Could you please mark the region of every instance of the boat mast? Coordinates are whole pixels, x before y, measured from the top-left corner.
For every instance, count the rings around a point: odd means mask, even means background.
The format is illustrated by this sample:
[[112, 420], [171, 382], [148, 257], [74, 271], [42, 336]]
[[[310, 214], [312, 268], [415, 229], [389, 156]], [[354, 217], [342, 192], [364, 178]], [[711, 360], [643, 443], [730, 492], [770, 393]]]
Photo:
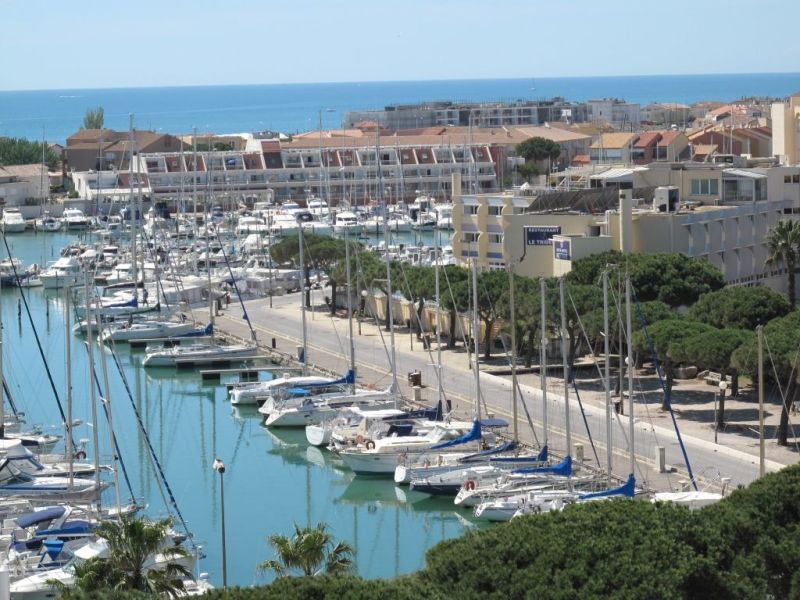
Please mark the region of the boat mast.
[[[111, 465], [114, 481], [116, 507], [119, 515], [121, 513], [121, 503], [119, 478], [119, 474], [117, 466], [117, 447], [113, 423], [111, 401], [111, 396], [106, 358], [101, 345], [100, 347], [99, 358], [103, 380], [103, 394], [100, 399], [104, 405], [109, 432], [109, 439], [111, 451]], [[100, 323], [100, 309], [96, 306], [96, 321]]]
[[635, 472], [634, 407], [634, 371], [632, 347], [631, 289], [631, 285], [630, 276], [626, 274], [625, 282], [626, 298], [626, 319], [627, 341], [627, 358], [626, 358], [628, 377], [629, 409], [630, 463], [630, 473], [632, 476]]
[[609, 318], [608, 271], [606, 268], [602, 275], [603, 297], [603, 310], [604, 352], [604, 377], [606, 412], [606, 432], [607, 454], [607, 474], [610, 483], [612, 476], [613, 465], [612, 422], [612, 406], [610, 384], [610, 341]]
[[[3, 337], [3, 328], [2, 309], [0, 309], [0, 439], [5, 439], [5, 418], [4, 397], [6, 386], [5, 387], [4, 367], [3, 352], [4, 348]], [[2, 293], [2, 279], [0, 276], [0, 293]], [[12, 260], [9, 253], [9, 260], [14, 261]], [[4, 230], [2, 234], [5, 239]]]
[[137, 224], [138, 211], [136, 198], [133, 191], [134, 179], [134, 151], [135, 139], [133, 127], [134, 117], [131, 112], [129, 115], [129, 181], [133, 226], [131, 235], [132, 265], [132, 274], [134, 286], [134, 296], [138, 301], [138, 269], [137, 240], [138, 228]]
[[[65, 344], [66, 366], [66, 389], [67, 421], [65, 425], [67, 433], [65, 444], [66, 453], [69, 464], [69, 486], [71, 490], [74, 483], [74, 452], [72, 432], [73, 419], [72, 412], [72, 378], [71, 369], [72, 365], [71, 350], [70, 304], [70, 296], [71, 292], [69, 286], [65, 286]], [[88, 315], [87, 317], [87, 327], [88, 325]]]
[[393, 310], [393, 297], [391, 273], [392, 260], [389, 248], [388, 213], [388, 208], [385, 199], [382, 181], [382, 163], [380, 155], [380, 130], [378, 127], [376, 138], [376, 159], [378, 175], [378, 190], [380, 203], [383, 208], [384, 239], [386, 256], [387, 290], [387, 318], [389, 323], [392, 381], [392, 388], [395, 393], [395, 408], [397, 408], [398, 401], [397, 393], [398, 389], [395, 344]]
[[516, 332], [515, 309], [515, 292], [516, 284], [513, 264], [510, 261], [508, 265], [509, 283], [509, 288], [510, 292], [509, 297], [510, 318], [511, 330], [511, 364], [512, 386], [512, 408], [513, 430], [513, 438], [515, 443], [519, 442], [518, 422], [517, 389], [517, 347]]
[[547, 366], [547, 355], [546, 348], [547, 344], [546, 321], [546, 301], [547, 285], [543, 276], [540, 280], [540, 306], [541, 314], [540, 319], [541, 323], [540, 356], [540, 384], [543, 406], [542, 406], [543, 440], [544, 446], [548, 446], [548, 436], [549, 432], [548, 421], [547, 388], [546, 374]]
[[[94, 374], [94, 365], [93, 330], [90, 316], [89, 269], [88, 264], [85, 271], [84, 289], [85, 301], [85, 310], [87, 325], [87, 338], [86, 342], [88, 354], [88, 378], [90, 393], [90, 399], [92, 415], [92, 425], [93, 463], [95, 471], [95, 478], [97, 497], [97, 508], [100, 512], [101, 506], [99, 452], [99, 442], [96, 388]], [[99, 330], [100, 325], [99, 321], [96, 324]]]
[[300, 275], [301, 285], [301, 291], [300, 295], [301, 303], [302, 331], [302, 361], [303, 377], [308, 375], [307, 363], [307, 330], [306, 307], [306, 299], [307, 281], [305, 275], [304, 252], [304, 236], [302, 226], [298, 220], [299, 256]]
[[435, 268], [435, 287], [436, 309], [436, 332], [437, 354], [438, 397], [439, 407], [443, 407], [443, 400], [444, 392], [443, 388], [442, 369], [441, 336], [442, 320], [441, 321], [440, 272], [441, 248], [441, 231], [437, 231], [436, 238], [436, 260], [434, 264]]
[[192, 168], [193, 190], [193, 200], [192, 229], [195, 241], [197, 240], [198, 231], [197, 220], [197, 172], [198, 174], [197, 162], [196, 127], [193, 127], [192, 136]]
[[559, 292], [561, 320], [561, 345], [563, 374], [564, 396], [564, 402], [566, 449], [566, 455], [571, 455], [572, 448], [571, 441], [571, 430], [569, 400], [569, 390], [570, 378], [568, 358], [568, 342], [566, 313], [565, 292], [565, 280], [562, 276], [559, 281]]
[[[347, 300], [348, 323], [350, 359], [350, 366], [353, 376], [353, 382], [351, 388], [351, 393], [355, 394], [356, 390], [355, 379], [355, 372], [356, 368], [355, 359], [354, 330], [353, 332], [353, 315], [352, 300], [351, 281], [350, 244], [348, 234], [348, 228], [345, 228], [344, 236], [345, 244], [345, 260], [346, 278], [347, 282], [346, 286]], [[336, 298], [331, 299], [335, 307]]]
[[480, 385], [479, 354], [480, 334], [478, 314], [477, 258], [477, 252], [472, 261], [472, 274], [473, 308], [473, 326], [474, 360], [472, 364], [474, 371], [476, 391], [476, 417], [479, 422], [481, 418], [481, 390]]
[[211, 272], [211, 253], [210, 234], [208, 229], [211, 212], [211, 187], [210, 166], [214, 163], [211, 159], [211, 154], [210, 149], [205, 156], [209, 159], [206, 163], [206, 208], [208, 211], [205, 218], [206, 224], [205, 240], [206, 242], [206, 264], [209, 306], [209, 323], [211, 326], [211, 342], [213, 345], [215, 336], [214, 331], [215, 312], [214, 309], [214, 298], [212, 293]]

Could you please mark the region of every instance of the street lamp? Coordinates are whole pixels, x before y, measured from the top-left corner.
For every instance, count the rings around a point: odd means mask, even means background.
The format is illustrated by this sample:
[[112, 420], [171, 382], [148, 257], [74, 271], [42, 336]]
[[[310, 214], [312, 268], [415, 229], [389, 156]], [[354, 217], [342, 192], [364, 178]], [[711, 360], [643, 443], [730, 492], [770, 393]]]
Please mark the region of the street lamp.
[[368, 294], [366, 290], [361, 290], [360, 314], [361, 312], [360, 317], [358, 321], [358, 332], [359, 336], [362, 335], [362, 322], [364, 318], [365, 305], [367, 296]]
[[222, 460], [216, 457], [213, 463], [213, 470], [217, 472], [220, 476], [220, 492], [221, 514], [221, 532], [222, 554], [222, 564], [223, 588], [227, 588], [227, 571], [226, 548], [225, 508], [224, 497], [224, 480], [225, 466]]
[[718, 395], [724, 397], [726, 391], [728, 386], [727, 382], [723, 377], [718, 385], [718, 391], [719, 392], [715, 391], [714, 402], [714, 439], [715, 445], [717, 442], [719, 425], [718, 416]]

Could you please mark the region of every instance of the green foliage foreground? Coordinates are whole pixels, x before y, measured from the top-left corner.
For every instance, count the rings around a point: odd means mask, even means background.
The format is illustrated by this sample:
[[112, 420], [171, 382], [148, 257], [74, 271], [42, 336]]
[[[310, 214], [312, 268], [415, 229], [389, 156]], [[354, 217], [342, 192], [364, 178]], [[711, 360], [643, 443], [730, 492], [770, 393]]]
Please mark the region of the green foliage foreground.
[[733, 493], [720, 504], [695, 512], [671, 505], [654, 505], [645, 501], [607, 501], [570, 507], [561, 513], [527, 517], [484, 531], [472, 532], [459, 539], [442, 542], [427, 553], [427, 567], [414, 574], [390, 580], [365, 580], [349, 575], [279, 579], [265, 587], [216, 590], [205, 597], [211, 600], [280, 599], [284, 600], [429, 599], [601, 598], [694, 599], [729, 598], [800, 598], [800, 466], [792, 466]]

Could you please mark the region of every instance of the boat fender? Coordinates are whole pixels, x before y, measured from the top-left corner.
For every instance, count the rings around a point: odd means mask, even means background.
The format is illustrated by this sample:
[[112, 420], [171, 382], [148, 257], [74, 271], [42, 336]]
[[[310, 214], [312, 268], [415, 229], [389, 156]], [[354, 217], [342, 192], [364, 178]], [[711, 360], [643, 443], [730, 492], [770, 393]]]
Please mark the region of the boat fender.
[[87, 455], [85, 451], [81, 450], [80, 450], [75, 453], [75, 459], [79, 460], [83, 460], [87, 458]]
[[363, 436], [359, 434], [359, 435], [356, 436], [355, 440], [356, 444], [360, 444], [364, 442], [364, 440]]
[[365, 446], [367, 450], [371, 450], [375, 448], [375, 442], [371, 440], [367, 440], [365, 444]]
[[466, 490], [471, 491], [475, 490], [475, 481], [473, 480], [467, 480], [464, 485]]

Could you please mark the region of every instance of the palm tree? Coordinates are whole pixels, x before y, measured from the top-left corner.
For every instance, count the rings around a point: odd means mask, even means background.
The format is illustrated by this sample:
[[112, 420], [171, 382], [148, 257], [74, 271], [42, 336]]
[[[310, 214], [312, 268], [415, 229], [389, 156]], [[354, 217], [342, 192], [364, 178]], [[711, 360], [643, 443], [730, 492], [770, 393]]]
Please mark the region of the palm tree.
[[792, 220], [781, 220], [770, 230], [767, 236], [767, 244], [769, 255], [765, 263], [768, 266], [772, 266], [785, 264], [788, 272], [788, 295], [790, 304], [793, 309], [796, 305], [795, 271], [800, 258], [800, 222]]
[[323, 573], [333, 574], [347, 572], [352, 565], [353, 548], [345, 542], [334, 543], [334, 539], [323, 522], [314, 527], [300, 527], [294, 524], [295, 532], [291, 537], [277, 534], [269, 536], [268, 541], [275, 551], [277, 560], [267, 560], [258, 565], [258, 571], [273, 570], [278, 577], [288, 576], [292, 570], [300, 571], [303, 576], [311, 576]]
[[[98, 527], [96, 534], [107, 542], [109, 550], [108, 559], [94, 558], [75, 566], [75, 578], [74, 591], [85, 592], [101, 589], [117, 591], [139, 591], [147, 593], [177, 597], [184, 588], [182, 579], [192, 575], [184, 566], [172, 560], [190, 556], [183, 547], [163, 544], [172, 520], [168, 518], [153, 522], [134, 516], [124, 516], [118, 521], [105, 521]], [[159, 554], [169, 562], [153, 566], [153, 556]]]

